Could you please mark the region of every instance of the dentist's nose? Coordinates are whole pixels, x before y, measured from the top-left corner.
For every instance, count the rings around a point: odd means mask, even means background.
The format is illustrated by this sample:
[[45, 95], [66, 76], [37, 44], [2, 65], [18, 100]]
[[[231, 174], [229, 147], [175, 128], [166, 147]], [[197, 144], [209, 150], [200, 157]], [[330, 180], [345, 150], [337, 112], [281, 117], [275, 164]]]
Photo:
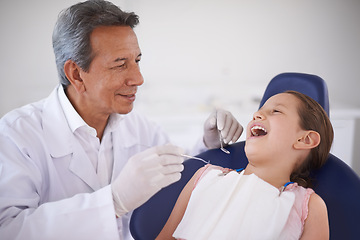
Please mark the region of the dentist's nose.
[[132, 86], [140, 86], [144, 83], [144, 79], [141, 73], [140, 69], [138, 65], [133, 64], [133, 66], [129, 67], [127, 79], [127, 85]]

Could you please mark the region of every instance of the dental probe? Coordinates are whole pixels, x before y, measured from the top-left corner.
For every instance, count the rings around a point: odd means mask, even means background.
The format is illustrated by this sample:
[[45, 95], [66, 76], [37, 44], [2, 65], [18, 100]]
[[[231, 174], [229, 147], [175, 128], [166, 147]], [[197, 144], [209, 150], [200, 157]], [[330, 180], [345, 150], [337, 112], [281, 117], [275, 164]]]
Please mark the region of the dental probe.
[[184, 157], [190, 159], [198, 160], [203, 162], [207, 164], [211, 163], [209, 162], [211, 161], [207, 161], [201, 158], [185, 154], [172, 154], [174, 155]]
[[180, 156], [185, 157], [191, 159], [193, 159], [201, 161], [207, 164], [211, 163], [209, 162], [211, 161], [207, 161], [201, 158], [192, 156], [190, 155], [184, 154], [180, 154]]
[[[172, 155], [184, 157], [190, 159], [198, 160], [203, 162], [207, 164], [211, 163], [209, 162], [211, 161], [207, 161], [201, 158], [185, 154], [170, 154]], [[146, 145], [145, 145], [140, 145], [148, 148], [150, 147]]]

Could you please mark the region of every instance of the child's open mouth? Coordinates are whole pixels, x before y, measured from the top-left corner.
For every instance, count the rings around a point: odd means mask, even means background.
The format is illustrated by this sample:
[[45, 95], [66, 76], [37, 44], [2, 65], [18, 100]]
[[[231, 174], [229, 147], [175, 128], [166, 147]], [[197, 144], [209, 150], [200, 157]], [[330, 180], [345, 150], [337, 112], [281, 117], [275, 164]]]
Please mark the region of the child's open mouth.
[[265, 128], [257, 125], [253, 126], [250, 130], [251, 130], [251, 135], [254, 136], [263, 136], [267, 134], [267, 132]]

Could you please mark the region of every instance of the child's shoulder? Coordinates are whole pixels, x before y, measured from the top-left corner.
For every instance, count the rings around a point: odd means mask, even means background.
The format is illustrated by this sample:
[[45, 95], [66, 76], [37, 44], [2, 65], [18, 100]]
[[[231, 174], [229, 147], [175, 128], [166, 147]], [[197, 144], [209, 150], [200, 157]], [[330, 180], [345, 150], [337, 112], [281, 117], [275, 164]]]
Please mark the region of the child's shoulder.
[[289, 185], [289, 187], [287, 190], [291, 191], [295, 193], [296, 197], [295, 207], [297, 207], [302, 213], [302, 220], [303, 222], [307, 219], [309, 211], [313, 214], [323, 214], [324, 211], [328, 211], [326, 209], [326, 205], [324, 201], [319, 195], [315, 193], [313, 189], [300, 186], [296, 183]]
[[308, 204], [309, 208], [309, 211], [314, 212], [316, 212], [320, 214], [327, 213], [327, 208], [325, 202], [319, 195], [314, 192], [310, 197], [309, 200]]
[[227, 173], [231, 171], [234, 171], [234, 169], [225, 168], [217, 165], [207, 164], [206, 165], [197, 170], [198, 171], [194, 174], [200, 177], [204, 175], [208, 172], [212, 170], [219, 170], [224, 173]]
[[305, 197], [310, 198], [310, 194], [311, 196], [314, 192], [315, 191], [311, 188], [308, 188], [298, 185], [298, 183], [294, 182], [296, 183], [289, 184], [286, 188], [286, 190], [288, 190], [296, 193], [297, 194], [307, 196]]
[[327, 209], [326, 205], [323, 199], [317, 194], [313, 193], [309, 198], [308, 207], [308, 213], [304, 222], [304, 230], [303, 234], [304, 238], [319, 239], [329, 239], [329, 227]]
[[213, 170], [219, 170], [223, 172], [232, 170], [230, 169], [221, 167], [221, 166], [209, 164], [206, 164], [206, 165], [198, 169], [193, 176], [194, 184], [195, 187], [197, 184], [201, 179], [203, 177], [210, 171]]

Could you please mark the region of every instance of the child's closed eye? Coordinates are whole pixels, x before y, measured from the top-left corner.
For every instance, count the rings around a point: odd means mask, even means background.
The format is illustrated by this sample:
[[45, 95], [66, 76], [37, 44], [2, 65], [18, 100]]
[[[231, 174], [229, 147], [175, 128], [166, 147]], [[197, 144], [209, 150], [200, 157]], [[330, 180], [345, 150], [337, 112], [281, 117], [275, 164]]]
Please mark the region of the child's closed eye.
[[273, 113], [283, 113], [281, 111], [277, 109], [273, 109]]

